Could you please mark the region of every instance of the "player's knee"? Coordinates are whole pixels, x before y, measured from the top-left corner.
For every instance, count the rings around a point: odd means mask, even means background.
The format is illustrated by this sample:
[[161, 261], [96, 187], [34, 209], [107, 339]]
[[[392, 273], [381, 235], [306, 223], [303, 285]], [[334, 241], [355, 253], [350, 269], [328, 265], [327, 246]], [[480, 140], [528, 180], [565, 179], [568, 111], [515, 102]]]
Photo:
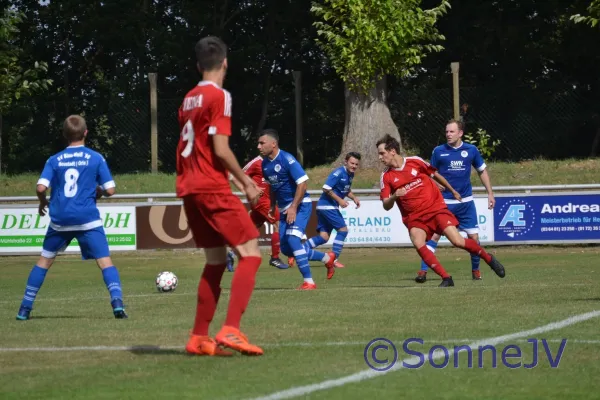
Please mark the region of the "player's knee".
[[326, 231], [322, 231], [321, 230], [320, 235], [324, 240], [328, 241], [330, 236], [329, 233], [325, 232]]
[[479, 238], [478, 233], [472, 233], [474, 234], [469, 234], [467, 235], [469, 238], [474, 240], [479, 243]]
[[348, 230], [347, 226], [345, 226], [341, 228], [336, 231], [343, 232], [348, 232]]
[[463, 237], [459, 234], [455, 235], [451, 235], [451, 237], [448, 237], [448, 239], [454, 247], [463, 248], [465, 247], [465, 242]]
[[44, 269], [49, 269], [52, 265], [55, 259], [56, 258], [50, 258], [42, 256], [41, 256], [38, 261], [36, 265]]
[[261, 257], [260, 249], [259, 248], [257, 239], [252, 239], [247, 242], [237, 246], [235, 248], [238, 253], [241, 257]]
[[227, 260], [227, 249], [224, 247], [218, 247], [216, 248], [205, 248], [204, 251], [206, 258], [206, 263], [209, 265], [218, 265], [225, 264]]
[[99, 268], [102, 269], [104, 269], [113, 266], [113, 265], [112, 261], [110, 257], [103, 257], [95, 260]]

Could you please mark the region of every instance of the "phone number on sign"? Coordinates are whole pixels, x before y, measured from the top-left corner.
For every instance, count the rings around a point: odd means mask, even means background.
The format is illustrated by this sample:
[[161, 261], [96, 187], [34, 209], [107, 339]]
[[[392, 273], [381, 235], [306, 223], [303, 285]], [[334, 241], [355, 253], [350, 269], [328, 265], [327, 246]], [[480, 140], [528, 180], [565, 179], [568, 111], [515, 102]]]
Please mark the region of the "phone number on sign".
[[379, 242], [391, 242], [391, 237], [360, 237], [356, 238], [350, 237], [347, 241], [351, 243], [360, 243]]
[[600, 226], [583, 226], [575, 227], [569, 226], [571, 227], [543, 227], [541, 228], [541, 232], [573, 232], [578, 231], [576, 232], [589, 231], [600, 231]]

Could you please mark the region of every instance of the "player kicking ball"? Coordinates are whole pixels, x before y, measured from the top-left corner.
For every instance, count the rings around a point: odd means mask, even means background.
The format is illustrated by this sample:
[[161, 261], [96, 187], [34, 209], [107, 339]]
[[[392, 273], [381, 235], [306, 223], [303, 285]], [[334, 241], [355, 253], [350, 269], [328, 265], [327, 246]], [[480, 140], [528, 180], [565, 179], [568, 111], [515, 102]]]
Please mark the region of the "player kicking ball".
[[[48, 271], [53, 264], [58, 253], [65, 250], [73, 239], [77, 239], [83, 260], [94, 259], [100, 269], [110, 296], [114, 317], [118, 319], [128, 318], [124, 306], [119, 272], [112, 262], [107, 239], [96, 203], [97, 199], [103, 196], [112, 196], [115, 192], [115, 184], [105, 159], [98, 153], [86, 147], [85, 142], [88, 132], [86, 122], [80, 115], [70, 115], [63, 123], [63, 133], [69, 144], [66, 149], [50, 157], [47, 161], [38, 181], [36, 190], [39, 201], [39, 216], [45, 216], [48, 204], [50, 221], [44, 240], [41, 256], [29, 274], [23, 299], [16, 318], [21, 321], [30, 319], [30, 314], [35, 300]], [[52, 189], [50, 202], [46, 199], [47, 188]]]
[[400, 146], [398, 141], [390, 135], [386, 135], [376, 143], [379, 159], [387, 167], [381, 175], [381, 192], [380, 196], [385, 210], [391, 210], [396, 202], [401, 213], [403, 222], [408, 229], [411, 240], [419, 255], [429, 268], [442, 277], [442, 283], [438, 286], [445, 287], [455, 286], [452, 278], [443, 267], [432, 251], [425, 244], [435, 233], [446, 236], [453, 246], [464, 249], [470, 253], [481, 257], [501, 279], [505, 276], [505, 270], [503, 266], [494, 256], [489, 254], [473, 239], [462, 237], [457, 228], [459, 224], [455, 217], [448, 209], [439, 189], [433, 180], [437, 182], [452, 194], [456, 200], [461, 201], [461, 196], [436, 169], [419, 157], [404, 157], [400, 155]]
[[349, 203], [344, 199], [348, 196], [355, 204], [358, 209], [360, 206], [360, 201], [351, 191], [352, 182], [355, 173], [359, 166], [361, 155], [356, 152], [350, 152], [345, 157], [344, 165], [334, 170], [328, 177], [323, 187], [323, 193], [317, 202], [316, 211], [318, 220], [317, 231], [320, 234], [306, 241], [309, 247], [309, 259], [312, 249], [328, 242], [331, 233], [335, 228], [336, 232], [332, 249], [336, 258], [334, 266], [338, 268], [345, 267], [337, 260], [340, 256], [343, 246], [348, 234], [348, 229], [344, 219], [339, 209], [348, 207]]

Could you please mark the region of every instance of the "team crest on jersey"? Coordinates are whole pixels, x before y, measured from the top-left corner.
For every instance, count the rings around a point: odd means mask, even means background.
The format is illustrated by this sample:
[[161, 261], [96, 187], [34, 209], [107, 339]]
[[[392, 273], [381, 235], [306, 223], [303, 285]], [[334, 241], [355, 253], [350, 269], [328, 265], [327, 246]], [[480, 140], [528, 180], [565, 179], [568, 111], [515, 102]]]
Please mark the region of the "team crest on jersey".
[[412, 169], [411, 173], [413, 176], [417, 176], [418, 172], [416, 171], [418, 170]]
[[468, 152], [464, 150], [461, 152], [461, 156], [464, 158], [466, 158], [468, 156]]
[[276, 172], [280, 172], [281, 168], [281, 165], [280, 164], [276, 164], [274, 168], [274, 169]]

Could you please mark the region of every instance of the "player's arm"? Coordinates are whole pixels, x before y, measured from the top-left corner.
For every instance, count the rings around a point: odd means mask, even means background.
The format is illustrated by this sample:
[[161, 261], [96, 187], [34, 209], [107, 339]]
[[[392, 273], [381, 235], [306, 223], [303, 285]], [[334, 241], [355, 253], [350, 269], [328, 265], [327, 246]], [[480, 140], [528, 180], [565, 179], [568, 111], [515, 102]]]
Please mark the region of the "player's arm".
[[230, 175], [230, 180], [236, 188], [240, 191], [245, 194], [244, 186], [243, 186], [241, 182], [239, 182], [231, 173]]
[[229, 135], [216, 134], [212, 135], [213, 145], [216, 157], [220, 160], [222, 164], [232, 175], [234, 179], [237, 179], [252, 204], [256, 204], [262, 193], [261, 193], [252, 179], [245, 174], [239, 164], [234, 154], [229, 147]]
[[399, 189], [392, 193], [392, 188], [386, 178], [385, 171], [381, 176], [380, 181], [380, 185], [381, 189], [380, 198], [382, 202], [384, 210], [388, 211], [392, 209], [397, 199], [406, 193], [406, 189]]
[[40, 216], [45, 216], [46, 213], [45, 210], [49, 203], [47, 199], [47, 189], [51, 186], [51, 182], [53, 178], [54, 174], [54, 170], [52, 164], [51, 159], [48, 159], [41, 174], [36, 186], [36, 195], [39, 201], [38, 212]]
[[307, 185], [308, 177], [303, 169], [299, 164], [294, 158], [290, 158], [286, 160], [288, 163], [288, 173], [297, 185], [294, 198], [289, 208], [285, 212], [287, 215], [287, 219], [286, 219], [288, 223], [293, 223], [295, 220], [297, 208], [298, 208], [303, 199], [307, 189]]
[[116, 190], [115, 188], [116, 186], [106, 160], [103, 157], [99, 165], [97, 183], [98, 185], [96, 189], [96, 199], [100, 199], [102, 197], [109, 197], [115, 194]]
[[439, 172], [435, 171], [431, 176], [433, 179], [435, 181], [453, 194], [454, 198], [460, 201], [462, 200], [461, 196], [460, 195], [449, 183]]
[[349, 198], [355, 203], [357, 209], [358, 208], [360, 207], [360, 201], [356, 195], [350, 190], [350, 191], [347, 196]]
[[[431, 166], [438, 170], [439, 170], [438, 159], [436, 151], [437, 148], [434, 148], [434, 149], [431, 156], [430, 161]], [[434, 181], [439, 189], [440, 191], [444, 191], [446, 189], [436, 181], [434, 179]]]
[[333, 189], [338, 182], [340, 178], [339, 171], [337, 175], [335, 171], [331, 173], [323, 186], [323, 191], [325, 194], [333, 199], [343, 208], [347, 207], [348, 203], [334, 192]]
[[477, 171], [480, 179], [482, 183], [485, 188], [488, 195], [488, 208], [491, 209], [495, 206], [495, 200], [492, 187], [491, 182], [489, 175], [487, 171], [487, 167], [479, 151], [477, 150], [473, 161], [473, 165]]

